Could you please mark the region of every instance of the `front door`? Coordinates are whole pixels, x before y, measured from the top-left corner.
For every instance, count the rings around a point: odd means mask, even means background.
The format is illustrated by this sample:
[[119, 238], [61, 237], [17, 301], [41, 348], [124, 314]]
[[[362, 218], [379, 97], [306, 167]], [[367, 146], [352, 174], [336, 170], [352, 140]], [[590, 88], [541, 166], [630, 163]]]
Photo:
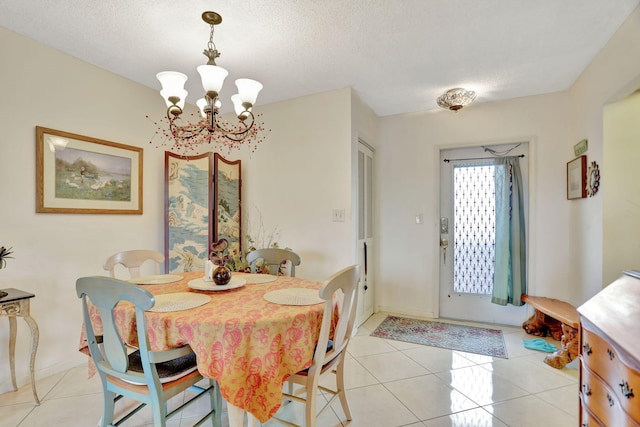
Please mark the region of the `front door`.
[[[439, 311], [441, 317], [465, 320], [514, 325], [518, 324], [522, 317], [522, 307], [502, 306], [491, 303], [493, 285], [495, 242], [495, 207], [494, 168], [491, 156], [481, 146], [471, 148], [442, 150], [440, 154], [441, 174], [439, 235], [440, 261], [440, 288]], [[524, 184], [525, 200], [527, 196], [528, 171], [526, 157], [520, 161]], [[507, 153], [512, 156], [528, 153], [528, 144], [524, 143]], [[510, 144], [504, 147], [492, 146], [493, 151], [501, 153], [517, 144]], [[529, 206], [525, 201], [525, 212]]]

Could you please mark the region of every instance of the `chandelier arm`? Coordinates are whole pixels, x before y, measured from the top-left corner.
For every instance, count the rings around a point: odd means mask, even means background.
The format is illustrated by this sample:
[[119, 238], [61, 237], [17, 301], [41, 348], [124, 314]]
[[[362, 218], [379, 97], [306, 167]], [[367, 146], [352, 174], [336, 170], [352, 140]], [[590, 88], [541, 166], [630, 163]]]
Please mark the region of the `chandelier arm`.
[[246, 126], [244, 129], [236, 131], [227, 129], [217, 121], [215, 123], [215, 130], [220, 132], [225, 138], [235, 142], [238, 142], [244, 140], [253, 127], [255, 122], [255, 118], [254, 114], [250, 111], [246, 111], [243, 113], [248, 113], [250, 117], [250, 122], [246, 125], [245, 121], [241, 121], [242, 125]]

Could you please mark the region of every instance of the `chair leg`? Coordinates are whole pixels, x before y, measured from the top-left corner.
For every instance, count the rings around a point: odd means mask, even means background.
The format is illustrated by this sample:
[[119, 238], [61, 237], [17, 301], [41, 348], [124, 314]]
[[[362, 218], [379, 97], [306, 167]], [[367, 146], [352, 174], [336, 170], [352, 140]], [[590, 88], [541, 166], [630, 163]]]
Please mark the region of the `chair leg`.
[[111, 392], [105, 390], [103, 394], [103, 412], [102, 417], [100, 421], [100, 427], [106, 427], [113, 424], [114, 418], [115, 408], [115, 404], [114, 397], [115, 399], [115, 394]]
[[317, 396], [317, 390], [318, 392], [317, 384], [318, 380], [316, 376], [315, 380], [315, 384], [307, 384], [306, 389], [306, 395], [305, 416], [306, 420], [305, 423], [305, 427], [316, 427]]
[[212, 416], [212, 423], [213, 427], [221, 427], [222, 425], [221, 415], [222, 409], [222, 398], [220, 392], [219, 387], [217, 383], [214, 379], [209, 379], [209, 384], [214, 387], [209, 393], [210, 395], [211, 407], [214, 412]]
[[347, 399], [344, 382], [344, 356], [343, 359], [338, 365], [336, 372], [336, 379], [337, 389], [342, 408], [347, 420], [350, 421], [352, 420], [352, 416], [350, 410]]

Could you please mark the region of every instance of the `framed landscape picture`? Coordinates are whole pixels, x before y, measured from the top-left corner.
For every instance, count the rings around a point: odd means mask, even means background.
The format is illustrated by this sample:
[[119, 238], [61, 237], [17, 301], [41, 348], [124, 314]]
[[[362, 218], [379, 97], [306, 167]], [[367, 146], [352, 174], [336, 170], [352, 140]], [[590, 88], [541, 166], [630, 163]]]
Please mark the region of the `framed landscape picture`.
[[213, 234], [212, 217], [213, 193], [212, 188], [213, 156], [210, 152], [197, 156], [183, 156], [165, 152], [165, 265], [167, 273], [178, 272], [204, 271], [204, 266], [209, 254]]
[[38, 126], [36, 130], [36, 212], [41, 213], [114, 214], [142, 214], [142, 191], [143, 149], [118, 143]]

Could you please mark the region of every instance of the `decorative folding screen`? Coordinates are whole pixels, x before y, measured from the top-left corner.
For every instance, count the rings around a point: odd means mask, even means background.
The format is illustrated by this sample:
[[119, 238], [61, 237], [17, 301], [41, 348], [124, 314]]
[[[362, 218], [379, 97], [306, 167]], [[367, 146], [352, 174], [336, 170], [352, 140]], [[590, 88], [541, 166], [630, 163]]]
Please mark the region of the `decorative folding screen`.
[[208, 258], [211, 242], [224, 237], [229, 241], [230, 251], [236, 248], [240, 251], [241, 237], [241, 190], [240, 161], [228, 161], [218, 154], [208, 153], [197, 156], [181, 156], [165, 151], [165, 266], [167, 272], [203, 271], [205, 262]]

